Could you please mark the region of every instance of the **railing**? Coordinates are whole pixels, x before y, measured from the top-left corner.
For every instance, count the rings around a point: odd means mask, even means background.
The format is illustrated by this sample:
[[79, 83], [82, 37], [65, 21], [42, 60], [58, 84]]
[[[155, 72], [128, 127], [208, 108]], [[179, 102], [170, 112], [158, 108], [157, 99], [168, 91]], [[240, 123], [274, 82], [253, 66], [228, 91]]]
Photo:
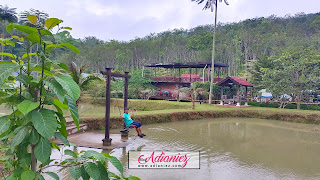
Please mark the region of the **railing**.
[[[193, 79], [192, 78], [190, 82], [190, 78], [181, 78], [175, 77], [161, 76], [157, 77], [151, 76], [147, 76], [147, 78], [151, 79], [157, 82], [177, 82], [188, 83], [192, 82], [191, 83], [196, 81], [201, 82], [203, 82], [203, 79], [201, 78]], [[222, 80], [222, 78], [214, 78], [214, 82], [218, 82]], [[205, 78], [205, 81], [209, 81], [212, 79], [210, 78]]]

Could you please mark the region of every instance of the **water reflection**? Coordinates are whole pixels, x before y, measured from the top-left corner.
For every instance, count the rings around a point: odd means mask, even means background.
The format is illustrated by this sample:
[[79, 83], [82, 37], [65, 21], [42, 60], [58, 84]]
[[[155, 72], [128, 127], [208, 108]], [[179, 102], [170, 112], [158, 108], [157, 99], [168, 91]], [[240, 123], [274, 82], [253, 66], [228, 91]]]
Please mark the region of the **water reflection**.
[[[241, 118], [228, 119], [222, 118], [217, 119], [210, 119], [147, 125], [143, 126], [143, 130], [148, 136], [144, 138], [136, 138], [135, 132], [130, 131], [131, 137], [129, 138], [130, 144], [125, 148], [111, 150], [110, 154], [119, 158], [125, 168], [125, 174], [135, 175], [144, 179], [320, 179], [320, 157], [318, 154], [320, 151], [320, 133], [312, 130], [319, 128], [318, 125], [299, 124], [268, 120]], [[201, 151], [201, 169], [128, 169], [127, 154], [129, 150], [172, 150]], [[116, 171], [113, 167], [109, 165], [112, 171]], [[81, 151], [83, 147], [76, 150]], [[119, 132], [117, 129], [112, 131]]]

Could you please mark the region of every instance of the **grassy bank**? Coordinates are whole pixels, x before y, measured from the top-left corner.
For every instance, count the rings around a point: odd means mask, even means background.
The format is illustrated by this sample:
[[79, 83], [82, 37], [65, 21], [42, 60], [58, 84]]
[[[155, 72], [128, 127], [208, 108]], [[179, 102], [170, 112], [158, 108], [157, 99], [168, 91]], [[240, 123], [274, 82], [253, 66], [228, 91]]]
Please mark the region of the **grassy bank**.
[[[161, 101], [137, 100], [130, 100], [129, 106], [133, 109], [138, 109], [139, 111], [134, 112], [136, 121], [139, 121], [145, 124], [159, 123], [175, 121], [189, 120], [207, 118], [232, 117], [242, 117], [255, 118], [279, 120], [293, 122], [319, 124], [320, 122], [320, 111], [288, 109], [284, 109], [263, 107], [249, 107], [243, 108], [223, 107], [205, 104], [196, 103], [196, 109], [191, 109], [193, 103], [189, 102]], [[89, 128], [94, 129], [102, 129], [104, 126], [104, 112], [92, 114], [89, 113], [81, 114], [81, 120], [89, 125]], [[119, 113], [111, 113], [111, 128], [122, 128], [122, 120], [119, 116]], [[123, 100], [119, 100], [119, 104], [123, 104]], [[147, 110], [140, 110], [142, 109], [149, 109]], [[115, 100], [111, 103], [114, 104]]]

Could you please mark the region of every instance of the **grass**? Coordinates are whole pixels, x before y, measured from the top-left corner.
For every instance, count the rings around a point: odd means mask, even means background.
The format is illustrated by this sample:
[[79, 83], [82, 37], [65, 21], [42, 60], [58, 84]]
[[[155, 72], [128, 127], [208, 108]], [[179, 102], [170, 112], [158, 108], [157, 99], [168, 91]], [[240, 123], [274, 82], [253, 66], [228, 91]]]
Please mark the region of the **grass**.
[[[268, 114], [285, 113], [290, 114], [309, 115], [313, 114], [320, 115], [320, 111], [308, 110], [287, 109], [283, 109], [268, 107], [248, 107], [244, 108], [226, 107], [217, 106], [206, 104], [202, 104], [196, 103], [195, 109], [192, 109], [192, 102], [178, 102], [174, 101], [156, 100], [144, 100], [132, 99], [128, 102], [128, 106], [132, 109], [142, 110], [133, 113], [136, 115], [145, 115], [162, 114], [178, 112], [197, 111], [228, 111], [232, 110], [239, 111], [257, 111], [263, 114]], [[104, 111], [100, 113], [90, 113], [80, 114], [80, 116], [85, 117], [105, 117]], [[111, 105], [121, 104], [121, 113], [122, 111], [123, 103], [123, 99], [118, 99], [118, 103], [116, 99], [112, 99]], [[111, 113], [110, 116], [113, 117], [119, 117], [119, 112], [115, 113]], [[143, 108], [147, 110], [142, 111]], [[102, 98], [101, 100], [106, 100]]]

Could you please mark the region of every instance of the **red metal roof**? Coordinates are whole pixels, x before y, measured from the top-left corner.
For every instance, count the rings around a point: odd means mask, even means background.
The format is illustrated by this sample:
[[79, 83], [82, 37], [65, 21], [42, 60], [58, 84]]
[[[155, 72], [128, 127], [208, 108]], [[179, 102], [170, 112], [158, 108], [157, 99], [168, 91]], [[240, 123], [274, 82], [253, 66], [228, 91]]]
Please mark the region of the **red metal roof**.
[[[199, 79], [200, 78], [199, 74], [191, 74], [191, 79]], [[181, 78], [190, 78], [190, 74], [183, 74], [182, 73]]]
[[247, 81], [239, 77], [230, 76], [226, 78], [217, 83], [218, 86], [225, 85], [230, 82], [231, 82], [238, 85], [247, 86], [253, 87], [254, 85]]

